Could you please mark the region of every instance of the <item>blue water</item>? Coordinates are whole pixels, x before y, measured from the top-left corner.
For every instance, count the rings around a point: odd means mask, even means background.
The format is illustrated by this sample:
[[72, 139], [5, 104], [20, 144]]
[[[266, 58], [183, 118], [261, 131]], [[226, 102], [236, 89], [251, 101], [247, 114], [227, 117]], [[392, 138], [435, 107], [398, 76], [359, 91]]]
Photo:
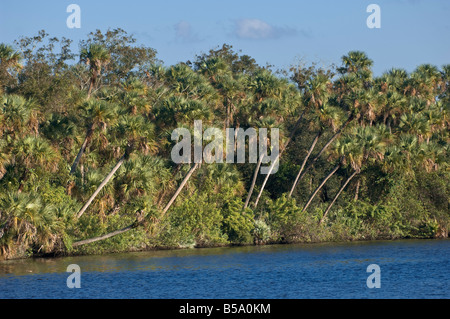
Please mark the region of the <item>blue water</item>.
[[[353, 299], [370, 298], [418, 298], [437, 299], [450, 297], [450, 240], [403, 240], [399, 241], [365, 242], [334, 244], [311, 244], [221, 248], [142, 252], [108, 255], [8, 261], [0, 261], [0, 298], [139, 298], [162, 299], [179, 298], [260, 299], [349, 298]], [[65, 271], [70, 264], [80, 265], [81, 288], [67, 288], [67, 277], [72, 274]], [[380, 268], [380, 288], [367, 288], [367, 278], [372, 274], [367, 272], [369, 264], [377, 264]]]

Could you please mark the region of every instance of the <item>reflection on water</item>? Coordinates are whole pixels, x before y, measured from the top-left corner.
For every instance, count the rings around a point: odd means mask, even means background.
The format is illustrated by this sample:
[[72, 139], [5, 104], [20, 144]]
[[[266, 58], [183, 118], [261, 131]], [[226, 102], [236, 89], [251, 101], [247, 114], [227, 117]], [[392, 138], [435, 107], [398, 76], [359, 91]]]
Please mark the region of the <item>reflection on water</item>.
[[[153, 251], [97, 256], [84, 256], [42, 259], [13, 260], [0, 262], [0, 298], [447, 298], [450, 279], [449, 258], [450, 240], [409, 240], [407, 241], [359, 242], [332, 244], [312, 244], [238, 247]], [[81, 267], [82, 288], [69, 290], [66, 285], [68, 274], [66, 270], [69, 264], [77, 264]], [[382, 289], [367, 289], [367, 266], [374, 263], [381, 267]]]

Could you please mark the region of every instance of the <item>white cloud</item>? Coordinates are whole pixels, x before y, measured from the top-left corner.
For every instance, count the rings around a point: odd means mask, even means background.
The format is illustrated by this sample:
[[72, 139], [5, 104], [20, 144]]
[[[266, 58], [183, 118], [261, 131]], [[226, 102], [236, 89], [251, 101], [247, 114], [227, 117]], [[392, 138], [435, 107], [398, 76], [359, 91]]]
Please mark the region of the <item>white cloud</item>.
[[289, 28], [284, 28], [273, 26], [269, 24], [264, 21], [257, 19], [240, 19], [235, 21], [235, 33], [239, 38], [248, 39], [261, 39], [278, 38], [287, 35], [291, 35], [296, 34], [296, 30]]
[[274, 28], [265, 22], [257, 19], [241, 19], [236, 22], [236, 33], [238, 37], [243, 38], [259, 39], [264, 38], [270, 38], [274, 36]]
[[192, 36], [192, 28], [189, 22], [183, 21], [181, 21], [175, 25], [176, 36], [179, 37], [184, 38], [188, 38]]
[[189, 22], [185, 21], [181, 21], [174, 25], [174, 27], [177, 40], [178, 39], [183, 41], [192, 42], [200, 41], [200, 40], [196, 33], [193, 32], [193, 30], [192, 26]]

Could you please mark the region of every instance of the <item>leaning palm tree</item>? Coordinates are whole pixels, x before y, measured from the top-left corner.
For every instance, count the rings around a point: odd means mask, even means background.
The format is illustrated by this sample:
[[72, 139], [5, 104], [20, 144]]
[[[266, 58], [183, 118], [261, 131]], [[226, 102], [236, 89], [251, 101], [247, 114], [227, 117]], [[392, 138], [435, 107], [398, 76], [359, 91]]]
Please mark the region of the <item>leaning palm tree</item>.
[[133, 151], [137, 149], [145, 154], [150, 149], [149, 144], [149, 139], [152, 139], [153, 130], [153, 126], [148, 123], [141, 117], [132, 117], [124, 116], [117, 126], [117, 131], [119, 136], [121, 135], [128, 140], [126, 149], [124, 153], [109, 173], [84, 205], [77, 214], [77, 218], [81, 217], [99, 193], [112, 178], [116, 172], [126, 160], [128, 160]]
[[343, 157], [344, 161], [343, 165], [347, 165], [352, 168], [353, 172], [344, 182], [327, 208], [319, 222], [321, 224], [343, 191], [352, 179], [361, 172], [362, 166], [371, 161], [378, 161], [384, 158], [386, 144], [382, 132], [384, 127], [381, 126], [377, 127], [360, 127], [355, 129], [336, 143], [334, 150], [335, 154]]
[[278, 154], [271, 164], [271, 165], [264, 180], [256, 199], [253, 205], [255, 209], [256, 208], [258, 204], [263, 191], [268, 180], [275, 166], [279, 160], [281, 156], [293, 138], [301, 122], [306, 111], [306, 108], [301, 114], [297, 121], [294, 125], [288, 138], [280, 150]]
[[176, 191], [163, 210], [162, 214], [160, 218], [161, 219], [165, 215], [172, 205], [188, 181], [191, 177], [195, 170], [199, 167], [199, 163], [195, 163], [190, 169], [186, 175], [183, 180], [180, 184]]
[[335, 196], [332, 201], [327, 208], [322, 217], [319, 221], [319, 225], [324, 221], [327, 215], [339, 197], [348, 184], [356, 175], [360, 173], [360, 171], [358, 170], [354, 170], [352, 174], [348, 177], [344, 183], [340, 188]]
[[321, 182], [319, 185], [310, 196], [310, 197], [307, 202], [304, 206], [302, 210], [302, 212], [306, 211], [306, 210], [312, 202], [313, 200], [320, 190], [325, 184], [338, 170], [343, 164], [344, 157], [343, 159], [343, 157], [339, 159], [337, 163], [332, 170], [328, 174]]
[[[293, 193], [295, 188], [304, 170], [305, 166], [313, 151], [319, 139], [323, 134], [326, 129], [330, 127], [335, 132], [340, 119], [340, 112], [337, 108], [330, 106], [326, 103], [314, 111], [315, 112], [314, 117], [310, 124], [310, 129], [316, 130], [317, 132], [305, 157], [303, 161], [299, 171], [289, 193], [289, 198]], [[319, 157], [320, 155], [324, 150], [319, 153]], [[326, 143], [329, 145], [332, 143]]]
[[248, 207], [256, 182], [259, 172], [264, 156], [262, 155], [261, 154], [258, 160], [257, 165], [254, 172], [250, 188], [247, 195], [246, 200], [244, 204], [244, 209]]
[[[305, 176], [308, 170], [312, 168], [322, 155], [333, 143], [346, 129], [351, 123], [361, 115], [359, 109], [360, 103], [359, 101], [361, 90], [359, 83], [359, 79], [355, 77], [353, 73], [349, 75], [345, 75], [335, 82], [335, 87], [336, 93], [332, 98], [335, 103], [347, 111], [348, 117], [345, 122], [344, 121], [338, 129], [333, 128], [334, 133], [317, 154], [303, 170], [296, 176], [296, 182], [291, 190], [292, 192], [296, 185]], [[368, 68], [371, 64], [369, 62], [367, 66]]]
[[[321, 156], [332, 144], [342, 133], [346, 128], [354, 119], [355, 118], [353, 114], [351, 114], [347, 120], [339, 127], [320, 150], [317, 154], [303, 170], [304, 171], [300, 171], [296, 178], [297, 182], [297, 183], [302, 180], [302, 179], [305, 175], [314, 165], [319, 159]], [[293, 193], [293, 189], [298, 185], [294, 183], [291, 190]]]
[[[135, 222], [123, 228], [109, 233], [104, 235], [84, 240], [79, 241], [72, 244], [73, 247], [76, 247], [87, 244], [103, 240], [116, 236], [129, 231], [136, 228], [142, 224], [145, 220], [144, 216], [139, 215]], [[175, 201], [190, 178], [199, 165], [200, 164], [196, 163], [191, 168], [181, 183], [176, 191], [163, 210], [160, 220], [164, 216]]]
[[83, 206], [77, 214], [77, 218], [80, 218], [84, 213], [96, 197], [105, 186], [112, 178], [116, 172], [121, 166], [129, 157], [132, 150], [132, 147], [128, 146], [124, 154], [118, 161], [102, 182], [97, 188], [88, 200]]
[[80, 61], [85, 63], [89, 66], [90, 74], [90, 78], [88, 92], [88, 98], [89, 98], [95, 85], [97, 84], [97, 81], [101, 74], [102, 68], [106, 66], [110, 62], [111, 58], [108, 49], [101, 45], [93, 43], [86, 47], [81, 49], [80, 56]]
[[353, 173], [348, 177], [344, 183], [340, 188], [324, 213], [322, 217], [319, 221], [319, 225], [323, 222], [331, 208], [337, 200], [350, 181], [360, 172], [361, 154], [361, 147], [355, 141], [352, 137], [347, 135], [342, 138], [343, 139], [338, 140], [334, 148], [334, 152], [342, 156], [343, 156], [344, 164], [347, 164], [348, 162], [353, 169]]

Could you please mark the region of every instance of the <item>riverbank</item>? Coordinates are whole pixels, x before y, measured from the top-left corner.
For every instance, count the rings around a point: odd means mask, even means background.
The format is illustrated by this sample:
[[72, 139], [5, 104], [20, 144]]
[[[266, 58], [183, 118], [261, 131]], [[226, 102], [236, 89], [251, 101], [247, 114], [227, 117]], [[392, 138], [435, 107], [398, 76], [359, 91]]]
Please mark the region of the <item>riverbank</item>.
[[353, 238], [345, 240], [338, 240], [340, 239], [325, 241], [314, 240], [304, 241], [293, 241], [289, 242], [277, 241], [279, 242], [272, 241], [257, 244], [253, 243], [242, 243], [238, 244], [234, 243], [209, 245], [202, 245], [170, 246], [157, 246], [141, 248], [132, 247], [132, 248], [121, 250], [116, 249], [104, 250], [100, 253], [94, 250], [82, 251], [73, 250], [42, 254], [25, 254], [21, 256], [17, 256], [12, 258], [3, 258], [0, 255], [0, 261], [42, 258], [49, 259], [67, 257], [94, 256], [101, 256], [127, 253], [144, 252], [169, 251], [196, 250], [200, 249], [219, 248], [253, 247], [264, 246], [290, 245], [309, 244], [339, 244], [372, 242], [398, 241], [407, 240], [445, 240], [449, 238], [447, 234], [441, 233], [431, 237], [411, 237], [387, 238], [383, 237], [379, 238]]
[[[25, 241], [9, 241], [8, 251], [3, 250], [0, 258], [13, 259], [43, 257], [95, 255], [140, 251], [242, 246], [308, 243], [345, 242], [358, 241], [412, 239], [447, 238], [449, 226], [448, 215], [442, 214], [439, 220], [422, 211], [420, 214], [405, 213], [401, 214], [392, 206], [379, 206], [369, 205], [361, 200], [342, 209], [332, 212], [323, 223], [319, 222], [320, 216], [302, 212], [293, 200], [287, 201], [284, 196], [272, 202], [266, 200], [262, 210], [256, 213], [248, 209], [242, 214], [234, 214], [233, 219], [229, 218], [229, 213], [220, 213], [214, 210], [190, 211], [184, 209], [195, 201], [190, 200], [175, 207], [168, 217], [155, 228], [155, 224], [146, 223], [113, 237], [76, 247], [72, 246], [74, 238], [92, 238], [121, 228], [130, 223], [130, 219], [119, 219], [114, 216], [109, 217], [109, 223], [97, 224], [98, 216], [87, 216], [75, 222], [70, 221], [66, 227], [70, 233], [56, 239], [52, 249], [47, 251], [41, 246], [30, 245]], [[79, 231], [85, 229], [84, 233]]]

